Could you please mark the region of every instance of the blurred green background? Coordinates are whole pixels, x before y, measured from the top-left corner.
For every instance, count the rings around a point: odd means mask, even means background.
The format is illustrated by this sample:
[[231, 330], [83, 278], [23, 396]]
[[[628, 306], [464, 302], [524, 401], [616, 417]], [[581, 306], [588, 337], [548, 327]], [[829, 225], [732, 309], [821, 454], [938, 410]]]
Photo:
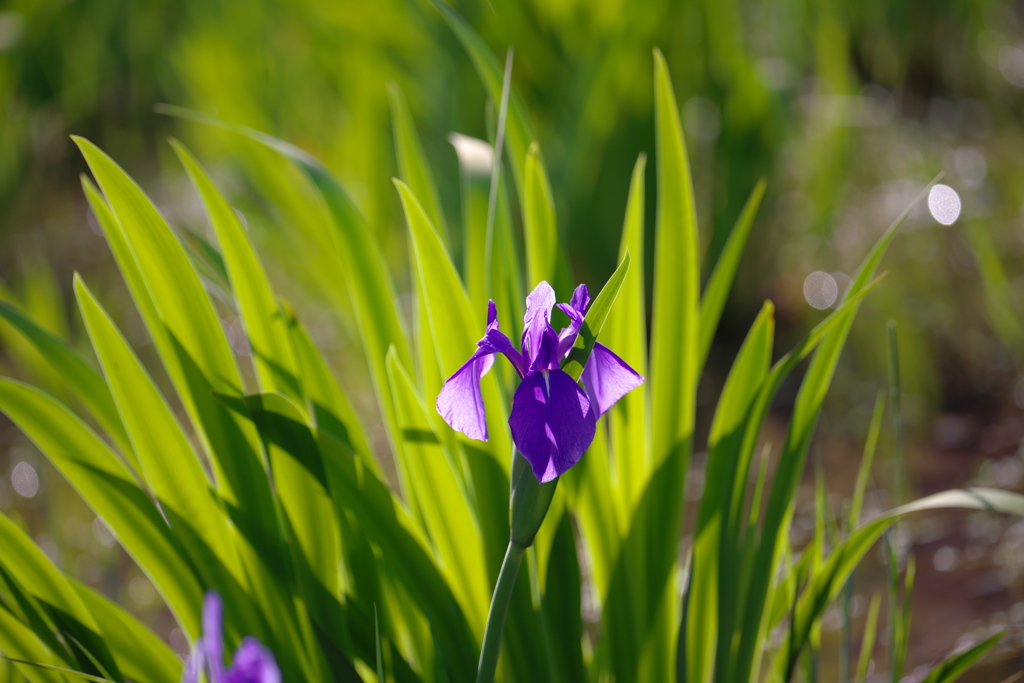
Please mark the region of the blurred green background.
[[[707, 267], [713, 262], [757, 178], [768, 178], [768, 191], [704, 381], [709, 398], [764, 297], [775, 300], [783, 350], [827, 308], [869, 245], [938, 172], [963, 207], [952, 226], [940, 224], [922, 201], [885, 261], [889, 274], [864, 307], [828, 407], [820, 449], [838, 505], [848, 489], [875, 395], [886, 383], [885, 321], [895, 319], [900, 331], [910, 487], [920, 494], [973, 481], [1019, 489], [1022, 477], [1024, 329], [1017, 320], [1024, 305], [1024, 3], [992, 0], [643, 0], [544, 0], [472, 2], [450, 2], [501, 56], [509, 45], [515, 49], [513, 80], [533, 122], [551, 176], [562, 240], [578, 279], [596, 286], [614, 267], [630, 173], [637, 154], [653, 151], [652, 47], [663, 49], [675, 80], [693, 171]], [[404, 226], [391, 178], [396, 173], [387, 85], [396, 83], [409, 103], [439, 184], [448, 225], [460, 225], [458, 166], [449, 132], [487, 138], [493, 111], [471, 63], [435, 7], [423, 0], [246, 0], [10, 0], [0, 8], [0, 294], [72, 341], [81, 338], [80, 323], [65, 304], [74, 269], [83, 271], [132, 328], [128, 299], [82, 199], [78, 176], [86, 168], [67, 135], [80, 134], [96, 142], [138, 179], [177, 226], [205, 235], [207, 227], [165, 139], [179, 135], [210, 164], [244, 216], [283, 290], [306, 310], [321, 311], [313, 331], [357, 384], [361, 376], [351, 334], [320, 302], [304, 299], [302, 257], [287, 250], [287, 235], [302, 220], [318, 220], [301, 196], [272, 193], [280, 168], [237, 136], [156, 115], [153, 104], [166, 102], [190, 107], [294, 141], [328, 164], [352, 192], [393, 261], [403, 307], [410, 311]], [[980, 633], [997, 621], [1024, 629], [1024, 528], [1004, 519], [982, 533], [953, 516], [923, 536], [922, 604], [940, 603], [963, 629], [934, 629], [923, 618], [910, 662], [923, 663], [953, 645], [960, 631]], [[125, 562], [118, 564], [109, 537], [6, 421], [0, 423], [0, 508], [23, 516], [64, 566], [159, 620], [151, 587]], [[1, 369], [60, 393], [60, 385], [7, 329], [0, 328]], [[28, 463], [42, 489], [29, 497], [31, 478], [19, 463]], [[958, 577], [966, 588], [959, 597], [942, 594]], [[882, 464], [877, 471], [880, 490], [891, 476]], [[929, 596], [928, 571], [942, 579]]]

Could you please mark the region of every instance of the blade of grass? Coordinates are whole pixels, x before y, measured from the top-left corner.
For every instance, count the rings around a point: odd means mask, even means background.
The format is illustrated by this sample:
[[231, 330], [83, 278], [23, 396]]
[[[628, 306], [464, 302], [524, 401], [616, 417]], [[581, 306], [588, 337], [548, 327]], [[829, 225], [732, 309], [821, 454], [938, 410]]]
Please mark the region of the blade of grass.
[[86, 668], [91, 662], [89, 658], [93, 658], [99, 670], [92, 671], [112, 677], [119, 683], [124, 683], [124, 679], [102, 636], [99, 628], [88, 609], [65, 577], [33, 541], [5, 515], [0, 515], [0, 545], [4, 550], [2, 563], [4, 567], [33, 598], [46, 607], [65, 640], [72, 638], [78, 642], [70, 647], [78, 657], [79, 664]]
[[866, 683], [868, 673], [874, 648], [876, 635], [879, 611], [881, 603], [881, 594], [875, 594], [872, 598], [867, 614], [861, 643], [855, 683]]
[[262, 265], [237, 215], [192, 154], [178, 141], [172, 140], [171, 145], [188, 174], [193, 185], [202, 198], [222, 251], [231, 291], [236, 299], [252, 351], [253, 362], [261, 389], [268, 392], [281, 392], [294, 398], [299, 394], [295, 363], [285, 317], [281, 310]]
[[115, 443], [129, 465], [137, 472], [139, 465], [109, 390], [101, 374], [75, 350], [62, 340], [38, 325], [18, 309], [9, 304], [0, 302], [0, 315], [24, 336], [50, 364], [77, 398], [81, 400], [100, 425]]
[[702, 370], [705, 363], [729, 293], [731, 289], [749, 233], [766, 188], [766, 181], [763, 179], [758, 182], [743, 208], [715, 265], [702, 294], [700, 313], [699, 366]]
[[66, 408], [39, 390], [14, 380], [0, 378], [0, 408], [36, 445], [78, 492], [97, 515], [104, 519], [124, 547], [150, 579], [189, 638], [196, 638], [199, 634], [202, 590], [178, 543], [172, 536], [152, 501], [125, 466], [91, 430]]
[[[648, 374], [644, 254], [644, 215], [646, 155], [640, 154], [633, 170], [619, 251], [620, 261], [627, 252], [638, 256], [623, 283], [618, 304], [611, 312], [606, 333], [608, 344], [631, 367], [644, 377]], [[636, 502], [650, 467], [648, 396], [646, 388], [626, 394], [607, 415], [610, 444], [619, 503], [617, 511], [620, 525], [624, 525]]]
[[[787, 535], [792, 516], [792, 500], [803, 466], [820, 410], [858, 307], [854, 305], [847, 308], [841, 320], [822, 342], [810, 365], [799, 392], [766, 512], [754, 569], [751, 574], [752, 584], [746, 596], [741, 621], [742, 632], [735, 662], [735, 668], [726, 679], [746, 680], [759, 669], [761, 650], [757, 643], [763, 642], [765, 632], [764, 607], [770, 588], [770, 579], [777, 565], [783, 538]], [[888, 246], [911, 209], [924, 195], [920, 196], [905, 210], [882, 236], [865, 259], [844, 298], [848, 300], [862, 293], [867, 286]]]
[[442, 572], [458, 598], [477, 637], [482, 637], [490, 592], [479, 529], [464, 491], [459, 481], [459, 470], [436, 435], [426, 409], [396, 355], [388, 354], [388, 367], [392, 380], [392, 392], [397, 402], [396, 411], [405, 441], [404, 447], [408, 456], [409, 476], [421, 485], [420, 507]]
[[977, 661], [981, 658], [1003, 637], [1004, 633], [998, 633], [967, 650], [949, 658], [930, 671], [921, 682], [923, 683], [953, 683]]
[[[438, 0], [434, 0], [434, 4], [465, 49], [490, 98], [495, 102], [501, 102], [503, 98], [503, 73], [497, 59], [486, 44], [467, 22], [452, 9]], [[525, 206], [525, 172], [524, 163], [527, 158], [527, 150], [531, 142], [537, 139], [532, 131], [523, 103], [516, 92], [512, 90], [506, 98], [508, 109], [505, 138], [509, 147], [509, 158], [516, 186], [519, 192], [520, 206]]]
[[411, 354], [407, 337], [397, 311], [394, 287], [381, 249], [359, 209], [342, 186], [318, 160], [296, 146], [252, 129], [232, 124], [197, 111], [166, 105], [160, 105], [155, 109], [160, 113], [219, 127], [247, 137], [275, 151], [290, 161], [315, 187], [331, 218], [334, 228], [328, 248], [344, 271], [352, 305], [377, 396], [377, 403], [391, 439], [395, 439], [396, 429], [385, 364], [385, 355], [390, 345], [394, 345], [403, 364], [411, 365]]
[[183, 666], [180, 658], [157, 635], [126, 611], [107, 598], [80, 582], [69, 579], [71, 585], [96, 621], [105, 641], [126, 678], [137, 683], [177, 683], [181, 678]]
[[774, 306], [767, 301], [746, 337], [723, 387], [708, 439], [708, 454], [704, 489], [695, 530], [686, 619], [680, 631], [680, 649], [686, 653], [678, 661], [685, 661], [685, 670], [678, 679], [692, 683], [710, 683], [713, 679], [718, 632], [718, 616], [722, 606], [721, 591], [732, 591], [737, 583], [738, 571], [727, 561], [729, 554], [720, 555], [723, 514], [730, 508], [731, 481], [743, 436], [744, 421], [767, 374], [770, 361], [774, 331]]
[[549, 181], [542, 160], [539, 145], [535, 140], [529, 147], [525, 163], [523, 220], [526, 251], [527, 282], [529, 288], [542, 281], [555, 282], [557, 258], [559, 251], [558, 229], [553, 198]]

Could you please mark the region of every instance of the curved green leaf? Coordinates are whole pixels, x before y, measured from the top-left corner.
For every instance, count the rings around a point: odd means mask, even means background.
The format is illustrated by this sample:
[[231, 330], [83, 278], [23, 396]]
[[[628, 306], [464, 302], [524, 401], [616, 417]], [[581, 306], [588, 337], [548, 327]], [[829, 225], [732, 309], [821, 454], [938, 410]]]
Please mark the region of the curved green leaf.
[[37, 446], [79, 493], [96, 514], [104, 519], [124, 547], [151, 580], [187, 635], [195, 639], [199, 634], [202, 590], [177, 541], [172, 537], [166, 524], [151, 499], [124, 465], [94, 433], [66, 407], [37, 389], [13, 380], [0, 378], [0, 408]]

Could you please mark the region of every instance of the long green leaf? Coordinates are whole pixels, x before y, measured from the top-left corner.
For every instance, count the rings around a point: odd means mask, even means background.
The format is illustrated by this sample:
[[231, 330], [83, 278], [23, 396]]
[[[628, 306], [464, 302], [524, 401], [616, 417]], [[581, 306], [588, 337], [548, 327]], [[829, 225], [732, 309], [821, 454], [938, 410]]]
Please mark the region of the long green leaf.
[[678, 623], [674, 585], [675, 545], [681, 527], [683, 492], [692, 444], [698, 363], [699, 315], [699, 249], [692, 186], [683, 135], [668, 68], [659, 50], [654, 52], [654, 78], [657, 150], [658, 199], [656, 220], [654, 293], [649, 390], [651, 397], [651, 471], [620, 552], [622, 566], [614, 571], [604, 618], [612, 675], [619, 680], [649, 679], [668, 680], [674, 670], [675, 641], [670, 624]]
[[480, 531], [459, 478], [458, 467], [437, 436], [427, 410], [396, 355], [392, 353], [387, 358], [392, 384], [392, 392], [397, 403], [396, 412], [403, 437], [410, 477], [419, 483], [421, 493], [418, 502], [442, 572], [458, 598], [477, 637], [482, 637], [489, 601], [489, 588]]
[[[408, 187], [400, 181], [396, 182], [405, 212], [413, 246], [413, 256], [427, 309], [440, 368], [445, 377], [451, 376], [472, 354], [477, 340], [481, 337], [485, 321], [485, 311], [472, 312], [467, 295], [456, 270], [442, 242]], [[504, 500], [508, 490], [508, 456], [512, 447], [507, 427], [507, 417], [496, 379], [486, 376], [480, 384], [487, 410], [487, 421], [490, 440], [486, 446], [474, 443], [461, 436], [457, 439], [468, 461], [467, 475], [470, 479], [469, 487], [475, 494], [473, 502], [490, 566], [494, 566], [503, 556], [505, 543], [503, 536], [507, 531], [507, 509]], [[481, 461], [480, 452], [487, 453], [491, 461]]]
[[655, 90], [658, 193], [651, 351], [652, 439], [654, 467], [658, 467], [671, 453], [685, 452], [692, 436], [698, 364], [700, 319], [699, 288], [700, 281], [698, 235], [692, 184], [681, 124], [669, 73], [663, 55], [655, 50]]
[[[633, 170], [619, 250], [620, 261], [628, 252], [637, 255], [623, 283], [617, 306], [611, 311], [606, 336], [608, 346], [641, 375], [648, 374], [644, 254], [644, 215], [646, 155], [640, 154]], [[645, 389], [628, 393], [609, 412], [605, 419], [609, 424], [611, 454], [613, 459], [619, 491], [619, 514], [623, 523], [635, 504], [650, 466], [648, 410], [648, 393]]]
[[927, 674], [921, 683], [953, 683], [973, 664], [987, 653], [1002, 637], [1004, 633], [998, 633], [963, 652], [952, 656], [935, 667]]
[[[742, 630], [735, 658], [729, 658], [733, 668], [725, 677], [746, 681], [758, 670], [762, 651], [758, 644], [762, 642], [766, 627], [764, 607], [769, 602], [770, 582], [781, 555], [783, 540], [787, 535], [793, 512], [792, 500], [803, 467], [820, 410], [858, 307], [843, 305], [844, 312], [835, 327], [821, 343], [802, 382], [766, 511], [751, 576], [752, 582], [747, 591], [741, 619], [737, 622]], [[900, 226], [909, 214], [913, 204], [905, 210], [882, 236], [865, 259], [845, 296], [846, 302], [862, 294], [869, 286], [877, 266]], [[748, 437], [748, 448], [752, 449], [752, 437]]]
[[128, 462], [137, 469], [138, 463], [107, 386], [101, 374], [76, 351], [62, 340], [38, 325], [18, 309], [9, 304], [0, 302], [0, 315], [25, 336], [36, 348], [72, 391], [85, 405], [101, 426], [114, 441]]
[[881, 603], [881, 594], [875, 594], [872, 598], [867, 614], [861, 643], [855, 683], [866, 683], [869, 668], [874, 648], [877, 629], [879, 611]]
[[166, 523], [149, 497], [125, 466], [93, 432], [65, 407], [37, 389], [13, 380], [0, 379], [0, 408], [20, 427], [79, 493], [96, 514], [105, 520], [121, 543], [151, 580], [188, 636], [194, 638], [199, 635], [202, 590], [178, 543], [171, 535]]
[[296, 376], [296, 366], [286, 319], [277, 301], [262, 265], [237, 215], [195, 158], [175, 139], [171, 144], [188, 174], [195, 188], [202, 198], [222, 251], [224, 262], [252, 350], [253, 363], [262, 389], [269, 392], [281, 392], [296, 398], [299, 392]]
[[811, 583], [801, 596], [793, 617], [792, 640], [788, 645], [789, 651], [793, 653], [793, 659], [789, 664], [790, 670], [794, 665], [795, 659], [806, 642], [811, 630], [820, 619], [828, 605], [838, 594], [850, 574], [866, 553], [888, 528], [904, 515], [915, 512], [947, 508], [985, 510], [1024, 516], [1024, 495], [982, 488], [970, 488], [939, 493], [900, 507], [862, 526], [832, 552], [820, 570], [816, 572]]
[[156, 109], [162, 113], [226, 129], [260, 143], [282, 155], [298, 168], [316, 188], [333, 222], [331, 251], [344, 271], [364, 350], [367, 356], [380, 410], [391, 437], [395, 436], [395, 421], [393, 403], [389, 395], [385, 359], [386, 350], [393, 344], [403, 364], [410, 364], [411, 356], [406, 335], [394, 303], [395, 292], [381, 249], [360, 211], [345, 190], [320, 162], [296, 146], [252, 129], [232, 124], [202, 113], [179, 107], [162, 105]]
[[46, 608], [65, 641], [75, 640], [70, 647], [78, 656], [80, 665], [87, 666], [95, 662], [96, 669], [91, 673], [99, 673], [123, 683], [124, 679], [103, 639], [100, 629], [86, 606], [66, 578], [42, 551], [6, 515], [0, 515], [0, 546], [4, 549], [3, 558], [0, 564], [42, 605]]
[[69, 578], [69, 582], [95, 619], [118, 665], [128, 680], [138, 683], [176, 683], [181, 679], [182, 661], [166, 643], [125, 610], [87, 586]]
[[434, 178], [427, 161], [408, 106], [399, 87], [394, 82], [388, 86], [391, 109], [393, 135], [400, 177], [420, 200], [426, 214], [447, 246], [451, 248], [449, 233]]
[[[35, 632], [4, 609], [0, 609], [0, 659], [6, 659], [14, 663], [29, 662], [42, 662], [56, 667], [58, 662], [67, 663], [60, 659], [40, 639]], [[65, 683], [69, 680], [54, 670], [29, 671], [20, 667], [13, 670], [31, 674], [26, 678], [33, 683]]]
[[534, 142], [530, 145], [525, 164], [523, 221], [526, 249], [527, 283], [530, 288], [542, 281], [555, 282], [557, 258], [559, 251], [558, 231], [553, 198], [550, 185], [543, 164], [538, 143]]
[[[434, 4], [440, 12], [465, 49], [491, 100], [496, 103], [501, 102], [503, 85], [502, 70], [497, 59], [487, 45], [466, 21], [447, 5], [438, 0], [434, 0]], [[509, 158], [522, 206], [525, 205], [525, 162], [528, 152], [528, 146], [537, 138], [533, 133], [523, 103], [514, 90], [509, 96], [506, 126], [506, 139], [509, 151]]]
[[720, 591], [734, 591], [740, 574], [730, 561], [731, 552], [720, 553], [723, 517], [731, 507], [732, 480], [739, 456], [745, 420], [766, 376], [770, 362], [774, 329], [773, 306], [766, 302], [742, 346], [722, 391], [708, 439], [708, 461], [705, 474], [705, 485], [697, 520], [684, 626], [680, 635], [680, 647], [686, 654], [678, 660], [685, 663], [680, 679], [692, 683], [709, 683], [713, 680], [718, 631], [718, 615], [726, 601], [719, 598]]
[[[80, 278], [75, 276], [75, 291], [89, 336], [102, 366], [112, 393], [142, 467], [142, 473], [149, 487], [160, 502], [161, 509], [180, 540], [188, 544], [192, 551], [200, 553], [213, 551], [218, 561], [237, 577], [242, 572], [225, 519], [210, 492], [209, 481], [187, 437], [177, 422], [171, 409], [108, 315]], [[191, 543], [189, 535], [181, 536], [179, 526], [194, 529], [198, 537]]]
[[734, 226], [707, 282], [701, 300], [699, 353], [700, 367], [705, 363], [727, 299], [736, 275], [745, 244], [765, 190], [767, 182], [762, 179], [754, 188]]

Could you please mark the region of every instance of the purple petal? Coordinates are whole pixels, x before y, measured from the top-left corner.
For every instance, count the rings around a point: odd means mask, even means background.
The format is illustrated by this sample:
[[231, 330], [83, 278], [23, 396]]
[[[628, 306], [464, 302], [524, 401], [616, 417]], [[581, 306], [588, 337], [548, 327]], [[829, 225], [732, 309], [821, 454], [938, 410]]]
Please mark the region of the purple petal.
[[524, 379], [515, 393], [509, 423], [514, 441], [519, 452], [530, 462], [534, 475], [542, 482], [551, 481], [577, 463], [595, 438], [597, 417], [586, 395], [567, 373], [559, 370], [532, 373]]
[[198, 683], [200, 673], [202, 669], [204, 661], [202, 646], [202, 638], [197, 642], [197, 646], [193, 652], [189, 657], [182, 678], [182, 683]]
[[203, 625], [203, 634], [198, 646], [205, 656], [205, 662], [209, 672], [210, 683], [219, 683], [223, 664], [223, 639], [222, 632], [223, 606], [220, 596], [214, 591], [209, 591], [205, 594], [202, 619]]
[[480, 387], [480, 381], [493, 362], [490, 352], [479, 351], [445, 382], [436, 400], [436, 409], [448, 425], [472, 439], [488, 441], [488, 434], [484, 404]]
[[574, 291], [570, 303], [571, 307], [580, 313], [581, 315], [585, 313], [590, 302], [590, 299], [587, 286], [584, 284], [580, 284]]
[[619, 357], [600, 343], [596, 343], [586, 364], [581, 377], [591, 403], [596, 406], [598, 418], [602, 415], [627, 393], [643, 383], [644, 378], [629, 366]]
[[523, 358], [505, 334], [501, 332], [496, 327], [493, 329], [488, 329], [483, 339], [477, 343], [480, 352], [488, 354], [503, 353], [513, 365], [521, 377], [525, 375], [527, 370], [524, 366]]
[[242, 642], [235, 654], [231, 668], [226, 673], [223, 683], [280, 683], [281, 675], [272, 653], [254, 638], [246, 637]]
[[545, 281], [541, 281], [527, 297], [527, 308], [524, 318], [524, 328], [521, 345], [525, 366], [532, 367], [541, 348], [542, 339], [550, 328], [551, 310], [555, 303], [555, 293], [551, 286]]
[[559, 360], [565, 358], [574, 345], [583, 323], [586, 310], [589, 305], [590, 299], [586, 285], [582, 284], [577, 287], [572, 296], [570, 303], [566, 304], [558, 304], [558, 308], [570, 318], [570, 327], [563, 328], [558, 335], [558, 346], [557, 355]]

